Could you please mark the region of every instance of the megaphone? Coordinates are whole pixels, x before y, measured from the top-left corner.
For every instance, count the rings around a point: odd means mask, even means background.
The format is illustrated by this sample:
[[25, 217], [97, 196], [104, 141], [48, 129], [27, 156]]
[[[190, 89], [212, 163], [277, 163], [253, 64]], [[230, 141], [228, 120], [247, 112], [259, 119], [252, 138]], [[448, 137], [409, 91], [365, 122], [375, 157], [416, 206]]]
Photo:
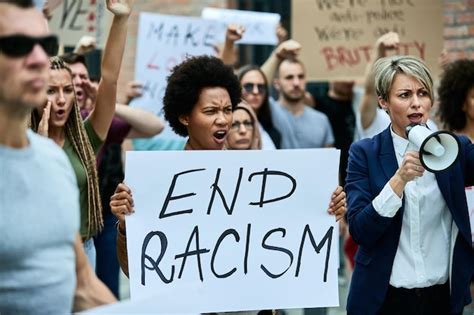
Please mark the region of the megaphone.
[[420, 161], [425, 169], [433, 173], [440, 172], [448, 168], [453, 165], [457, 158], [459, 153], [460, 147], [459, 141], [455, 135], [448, 131], [439, 131], [433, 132], [427, 128], [425, 124], [411, 124], [406, 129], [407, 136], [411, 147], [415, 150], [419, 151]]

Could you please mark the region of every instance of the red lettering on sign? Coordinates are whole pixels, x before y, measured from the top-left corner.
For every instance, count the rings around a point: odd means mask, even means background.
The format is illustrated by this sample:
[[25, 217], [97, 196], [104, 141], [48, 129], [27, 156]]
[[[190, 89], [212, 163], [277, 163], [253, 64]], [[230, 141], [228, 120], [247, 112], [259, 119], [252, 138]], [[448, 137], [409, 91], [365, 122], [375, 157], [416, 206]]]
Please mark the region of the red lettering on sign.
[[[341, 46], [333, 47], [328, 46], [321, 49], [320, 53], [321, 53], [325, 61], [327, 70], [331, 71], [339, 67], [354, 67], [361, 64], [365, 64], [370, 61], [370, 54], [371, 46], [361, 46], [353, 48]], [[395, 51], [397, 55], [412, 55], [418, 57], [423, 60], [425, 60], [426, 43], [415, 41], [406, 43], [400, 43], [398, 47]]]

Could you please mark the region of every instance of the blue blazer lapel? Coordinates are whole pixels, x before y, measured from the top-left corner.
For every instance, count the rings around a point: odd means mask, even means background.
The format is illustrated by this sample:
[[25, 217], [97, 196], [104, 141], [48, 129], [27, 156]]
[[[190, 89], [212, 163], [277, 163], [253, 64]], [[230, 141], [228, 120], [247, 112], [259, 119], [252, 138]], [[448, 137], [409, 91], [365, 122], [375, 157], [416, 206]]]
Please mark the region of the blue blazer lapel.
[[384, 130], [381, 134], [380, 155], [380, 161], [383, 170], [388, 181], [395, 173], [398, 168], [398, 163], [396, 157], [395, 151], [394, 150], [393, 141], [390, 130], [390, 126]]

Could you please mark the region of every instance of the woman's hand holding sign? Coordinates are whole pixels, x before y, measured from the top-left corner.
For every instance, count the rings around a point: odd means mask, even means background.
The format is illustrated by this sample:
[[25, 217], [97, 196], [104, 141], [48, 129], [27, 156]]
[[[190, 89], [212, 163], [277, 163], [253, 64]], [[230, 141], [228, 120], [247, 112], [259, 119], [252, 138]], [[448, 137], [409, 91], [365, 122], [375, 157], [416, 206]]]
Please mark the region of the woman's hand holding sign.
[[114, 195], [111, 196], [110, 201], [110, 207], [112, 212], [116, 217], [119, 221], [119, 228], [121, 232], [125, 233], [125, 216], [134, 213], [134, 204], [131, 189], [123, 183], [120, 183], [117, 187], [115, 191]]
[[329, 213], [336, 216], [336, 221], [340, 221], [341, 217], [342, 219], [347, 211], [347, 206], [346, 195], [341, 186], [338, 186], [337, 188], [332, 195], [328, 210]]

